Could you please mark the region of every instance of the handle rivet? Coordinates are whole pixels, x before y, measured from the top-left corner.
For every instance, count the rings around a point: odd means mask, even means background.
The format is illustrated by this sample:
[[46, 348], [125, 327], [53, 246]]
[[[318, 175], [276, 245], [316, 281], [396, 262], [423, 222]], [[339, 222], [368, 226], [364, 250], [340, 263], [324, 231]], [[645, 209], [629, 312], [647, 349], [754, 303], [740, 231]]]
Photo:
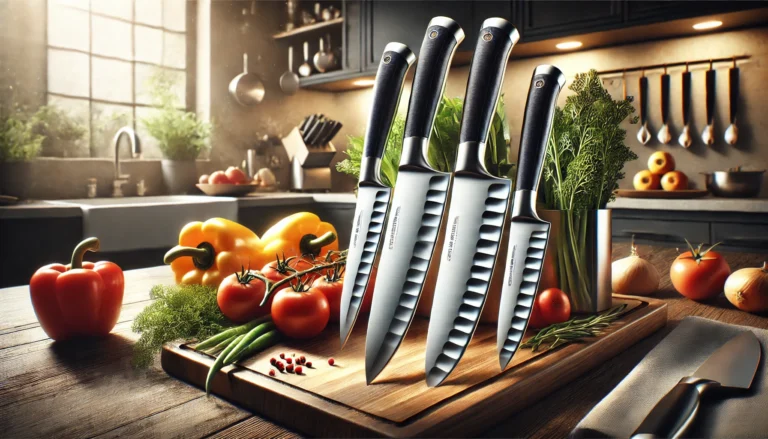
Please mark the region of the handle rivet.
[[383, 63], [385, 64], [389, 64], [391, 60], [391, 56], [389, 55], [387, 55], [383, 57]]
[[432, 39], [436, 38], [438, 36], [438, 32], [435, 30], [434, 30], [429, 33], [429, 38]]
[[482, 36], [483, 40], [487, 42], [487, 41], [491, 41], [493, 39], [493, 35], [489, 32], [487, 32]]
[[544, 80], [537, 80], [534, 85], [535, 85], [535, 88], [542, 88], [544, 86], [545, 82]]

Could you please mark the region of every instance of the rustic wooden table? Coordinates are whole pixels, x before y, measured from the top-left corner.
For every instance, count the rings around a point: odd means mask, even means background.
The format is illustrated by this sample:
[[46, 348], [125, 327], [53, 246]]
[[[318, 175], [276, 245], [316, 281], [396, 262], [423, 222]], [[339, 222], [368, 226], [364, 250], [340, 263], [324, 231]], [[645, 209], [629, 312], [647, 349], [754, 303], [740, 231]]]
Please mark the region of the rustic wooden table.
[[[280, 426], [215, 397], [206, 397], [202, 391], [168, 376], [157, 365], [147, 370], [134, 370], [130, 364], [132, 344], [138, 336], [129, 330], [133, 319], [149, 302], [149, 286], [172, 281], [168, 266], [126, 272], [126, 290], [121, 317], [111, 336], [102, 340], [73, 343], [53, 343], [38, 326], [30, 301], [27, 287], [0, 289], [0, 437], [181, 437], [185, 438], [208, 437], [292, 437], [297, 435], [289, 425]], [[662, 286], [657, 296], [668, 301], [669, 322], [668, 326], [499, 425], [489, 427], [487, 436], [544, 438], [565, 437], [581, 418], [598, 402], [684, 317], [694, 315], [736, 324], [768, 329], [768, 318], [737, 311], [722, 296], [710, 303], [696, 303], [683, 298], [672, 289], [668, 274], [670, 264], [678, 252], [674, 249], [640, 246], [639, 251], [658, 268], [662, 276]], [[762, 265], [768, 254], [725, 253], [732, 270]], [[629, 254], [628, 244], [614, 244], [614, 259]]]

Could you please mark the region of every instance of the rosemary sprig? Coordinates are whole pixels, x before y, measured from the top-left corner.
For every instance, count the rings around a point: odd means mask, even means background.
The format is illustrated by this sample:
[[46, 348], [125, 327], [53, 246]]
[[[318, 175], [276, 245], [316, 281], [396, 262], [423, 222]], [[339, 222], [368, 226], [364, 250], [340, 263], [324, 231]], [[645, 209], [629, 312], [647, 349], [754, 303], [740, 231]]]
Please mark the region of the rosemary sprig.
[[526, 348], [530, 348], [535, 353], [543, 344], [548, 345], [546, 350], [550, 350], [565, 344], [578, 341], [583, 338], [597, 336], [607, 327], [621, 315], [627, 304], [622, 304], [609, 309], [599, 314], [585, 318], [578, 319], [574, 318], [562, 323], [554, 324], [542, 329], [535, 335], [522, 344], [521, 347]]

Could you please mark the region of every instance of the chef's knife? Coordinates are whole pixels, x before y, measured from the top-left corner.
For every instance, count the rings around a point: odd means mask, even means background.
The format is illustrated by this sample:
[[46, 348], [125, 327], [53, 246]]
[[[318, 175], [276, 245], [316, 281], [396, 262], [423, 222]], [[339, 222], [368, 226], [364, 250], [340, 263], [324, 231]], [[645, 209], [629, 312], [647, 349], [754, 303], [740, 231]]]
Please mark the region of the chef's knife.
[[509, 232], [509, 241], [502, 288], [497, 333], [497, 348], [501, 369], [505, 369], [518, 347], [526, 328], [539, 282], [550, 228], [550, 224], [540, 219], [536, 212], [537, 191], [557, 98], [565, 82], [565, 76], [557, 67], [541, 64], [534, 71], [529, 90], [523, 122], [518, 162], [516, 185]]
[[368, 384], [381, 372], [399, 347], [413, 318], [433, 252], [444, 210], [451, 174], [434, 170], [427, 162], [427, 150], [437, 108], [444, 90], [446, 76], [455, 50], [464, 38], [464, 33], [458, 23], [448, 17], [435, 17], [429, 23], [421, 48], [412, 87], [404, 133], [403, 150], [400, 161], [397, 183], [394, 190], [378, 271], [381, 275], [376, 282], [366, 338], [366, 377]]
[[385, 48], [379, 66], [374, 85], [372, 106], [365, 135], [358, 190], [357, 201], [347, 259], [340, 308], [340, 340], [343, 347], [355, 323], [368, 282], [377, 252], [389, 205], [391, 189], [382, 182], [380, 176], [381, 160], [400, 97], [406, 73], [416, 58], [412, 51], [405, 45], [398, 43], [389, 43]]
[[299, 126], [299, 130], [303, 133], [306, 129], [306, 128], [312, 117], [312, 115], [309, 115], [304, 118], [302, 122]]
[[510, 195], [511, 183], [509, 179], [492, 176], [485, 167], [485, 149], [491, 122], [497, 107], [507, 61], [512, 48], [519, 38], [519, 33], [509, 22], [500, 18], [486, 19], [480, 31], [470, 69], [462, 117], [456, 165], [450, 197], [451, 201], [446, 220], [446, 234], [435, 289], [427, 336], [426, 359], [426, 377], [428, 386], [437, 386], [451, 373], [461, 358], [475, 330], [484, 304], [495, 263]]
[[632, 435], [633, 439], [680, 437], [692, 423], [697, 412], [702, 394], [706, 391], [716, 388], [748, 389], [751, 385], [761, 358], [761, 344], [751, 331], [745, 331], [731, 339], [716, 351], [689, 377], [685, 377], [659, 401]]

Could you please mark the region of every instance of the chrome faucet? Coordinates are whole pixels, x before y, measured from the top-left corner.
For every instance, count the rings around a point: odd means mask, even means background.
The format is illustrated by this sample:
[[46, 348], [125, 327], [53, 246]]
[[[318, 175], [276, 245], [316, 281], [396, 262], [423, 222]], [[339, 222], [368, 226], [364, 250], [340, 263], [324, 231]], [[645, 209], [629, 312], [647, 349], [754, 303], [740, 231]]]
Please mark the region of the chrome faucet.
[[125, 174], [121, 174], [119, 151], [119, 147], [122, 136], [128, 136], [130, 143], [133, 158], [141, 158], [141, 146], [139, 137], [131, 127], [126, 126], [118, 130], [113, 139], [115, 163], [115, 177], [113, 183], [113, 197], [123, 197], [122, 185], [128, 182], [130, 175]]

